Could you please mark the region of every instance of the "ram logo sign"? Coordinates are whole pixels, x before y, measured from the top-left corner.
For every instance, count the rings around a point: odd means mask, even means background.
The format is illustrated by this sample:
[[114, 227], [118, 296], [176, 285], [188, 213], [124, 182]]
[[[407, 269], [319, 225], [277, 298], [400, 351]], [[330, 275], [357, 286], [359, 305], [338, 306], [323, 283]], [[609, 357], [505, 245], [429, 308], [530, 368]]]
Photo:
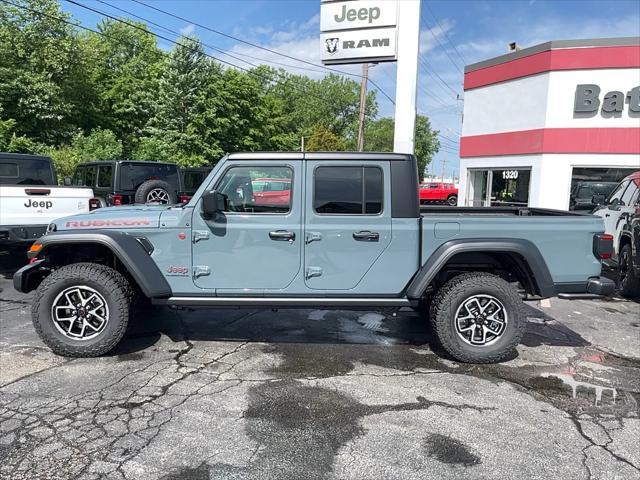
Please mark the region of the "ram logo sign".
[[322, 61], [327, 64], [361, 63], [367, 61], [392, 61], [396, 59], [396, 35], [395, 28], [386, 28], [382, 29], [370, 29], [358, 31], [333, 32], [321, 35], [323, 47]]

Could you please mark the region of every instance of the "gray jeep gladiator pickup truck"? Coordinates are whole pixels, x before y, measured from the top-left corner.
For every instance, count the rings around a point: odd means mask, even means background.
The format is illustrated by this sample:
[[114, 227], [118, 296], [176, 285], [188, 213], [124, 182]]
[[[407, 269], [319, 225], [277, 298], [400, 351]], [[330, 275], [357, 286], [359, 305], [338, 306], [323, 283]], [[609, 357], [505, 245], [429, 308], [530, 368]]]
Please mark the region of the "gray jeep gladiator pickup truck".
[[[30, 250], [31, 263], [14, 274], [14, 287], [21, 292], [36, 290], [32, 306], [32, 320], [43, 341], [57, 354], [84, 357], [101, 355], [113, 349], [125, 333], [135, 295], [141, 295], [160, 305], [199, 307], [395, 308], [412, 306], [431, 322], [438, 341], [450, 355], [461, 361], [483, 363], [507, 359], [522, 337], [526, 320], [522, 300], [566, 294], [611, 294], [614, 284], [601, 276], [601, 259], [611, 255], [612, 243], [599, 217], [533, 208], [464, 208], [436, 207], [420, 213], [416, 161], [412, 155], [363, 153], [241, 153], [227, 155], [214, 168], [188, 203], [180, 206], [139, 206], [108, 208], [56, 220]], [[265, 179], [277, 186], [265, 193]]]

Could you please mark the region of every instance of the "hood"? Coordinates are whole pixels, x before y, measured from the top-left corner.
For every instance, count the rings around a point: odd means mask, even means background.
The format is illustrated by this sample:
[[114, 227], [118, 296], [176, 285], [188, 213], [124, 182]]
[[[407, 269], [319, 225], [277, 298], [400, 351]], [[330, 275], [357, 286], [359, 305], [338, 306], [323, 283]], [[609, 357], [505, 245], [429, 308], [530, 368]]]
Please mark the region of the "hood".
[[67, 230], [110, 229], [137, 229], [158, 228], [160, 215], [166, 210], [172, 207], [164, 205], [134, 205], [132, 206], [122, 206], [101, 208], [90, 212], [61, 218], [54, 221], [56, 231]]

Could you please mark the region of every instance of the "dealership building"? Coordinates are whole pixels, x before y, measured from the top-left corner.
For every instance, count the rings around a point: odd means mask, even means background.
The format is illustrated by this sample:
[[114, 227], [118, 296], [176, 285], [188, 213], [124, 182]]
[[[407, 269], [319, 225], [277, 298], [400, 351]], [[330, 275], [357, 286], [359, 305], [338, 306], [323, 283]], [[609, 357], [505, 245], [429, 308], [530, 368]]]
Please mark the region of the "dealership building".
[[464, 116], [460, 146], [460, 185], [459, 204], [469, 206], [524, 205], [547, 208], [569, 209], [578, 188], [599, 187], [612, 184], [632, 172], [640, 169], [640, 37], [548, 42], [467, 66], [465, 70], [464, 88], [465, 92]]

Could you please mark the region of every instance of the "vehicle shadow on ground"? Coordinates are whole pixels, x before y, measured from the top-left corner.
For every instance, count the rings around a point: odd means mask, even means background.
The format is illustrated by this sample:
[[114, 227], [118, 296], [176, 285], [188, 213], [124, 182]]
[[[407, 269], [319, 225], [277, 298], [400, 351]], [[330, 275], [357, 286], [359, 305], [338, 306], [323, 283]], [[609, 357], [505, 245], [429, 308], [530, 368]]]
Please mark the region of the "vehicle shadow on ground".
[[26, 249], [13, 249], [9, 250], [0, 250], [0, 277], [10, 280], [12, 279], [15, 272], [28, 263], [28, 259], [26, 253]]
[[[165, 335], [174, 342], [196, 342], [205, 341], [272, 343], [331, 344], [354, 344], [377, 345], [384, 349], [396, 345], [419, 346], [428, 346], [436, 355], [451, 359], [437, 343], [428, 322], [409, 309], [400, 311], [394, 316], [388, 312], [340, 310], [229, 310], [225, 309], [176, 311], [163, 307], [154, 307], [136, 315], [125, 338], [112, 354], [124, 355], [142, 351], [155, 345]], [[527, 304], [526, 313], [528, 318], [525, 334], [521, 343], [529, 347], [548, 346], [579, 347], [590, 346], [589, 342], [577, 333], [539, 310]]]

